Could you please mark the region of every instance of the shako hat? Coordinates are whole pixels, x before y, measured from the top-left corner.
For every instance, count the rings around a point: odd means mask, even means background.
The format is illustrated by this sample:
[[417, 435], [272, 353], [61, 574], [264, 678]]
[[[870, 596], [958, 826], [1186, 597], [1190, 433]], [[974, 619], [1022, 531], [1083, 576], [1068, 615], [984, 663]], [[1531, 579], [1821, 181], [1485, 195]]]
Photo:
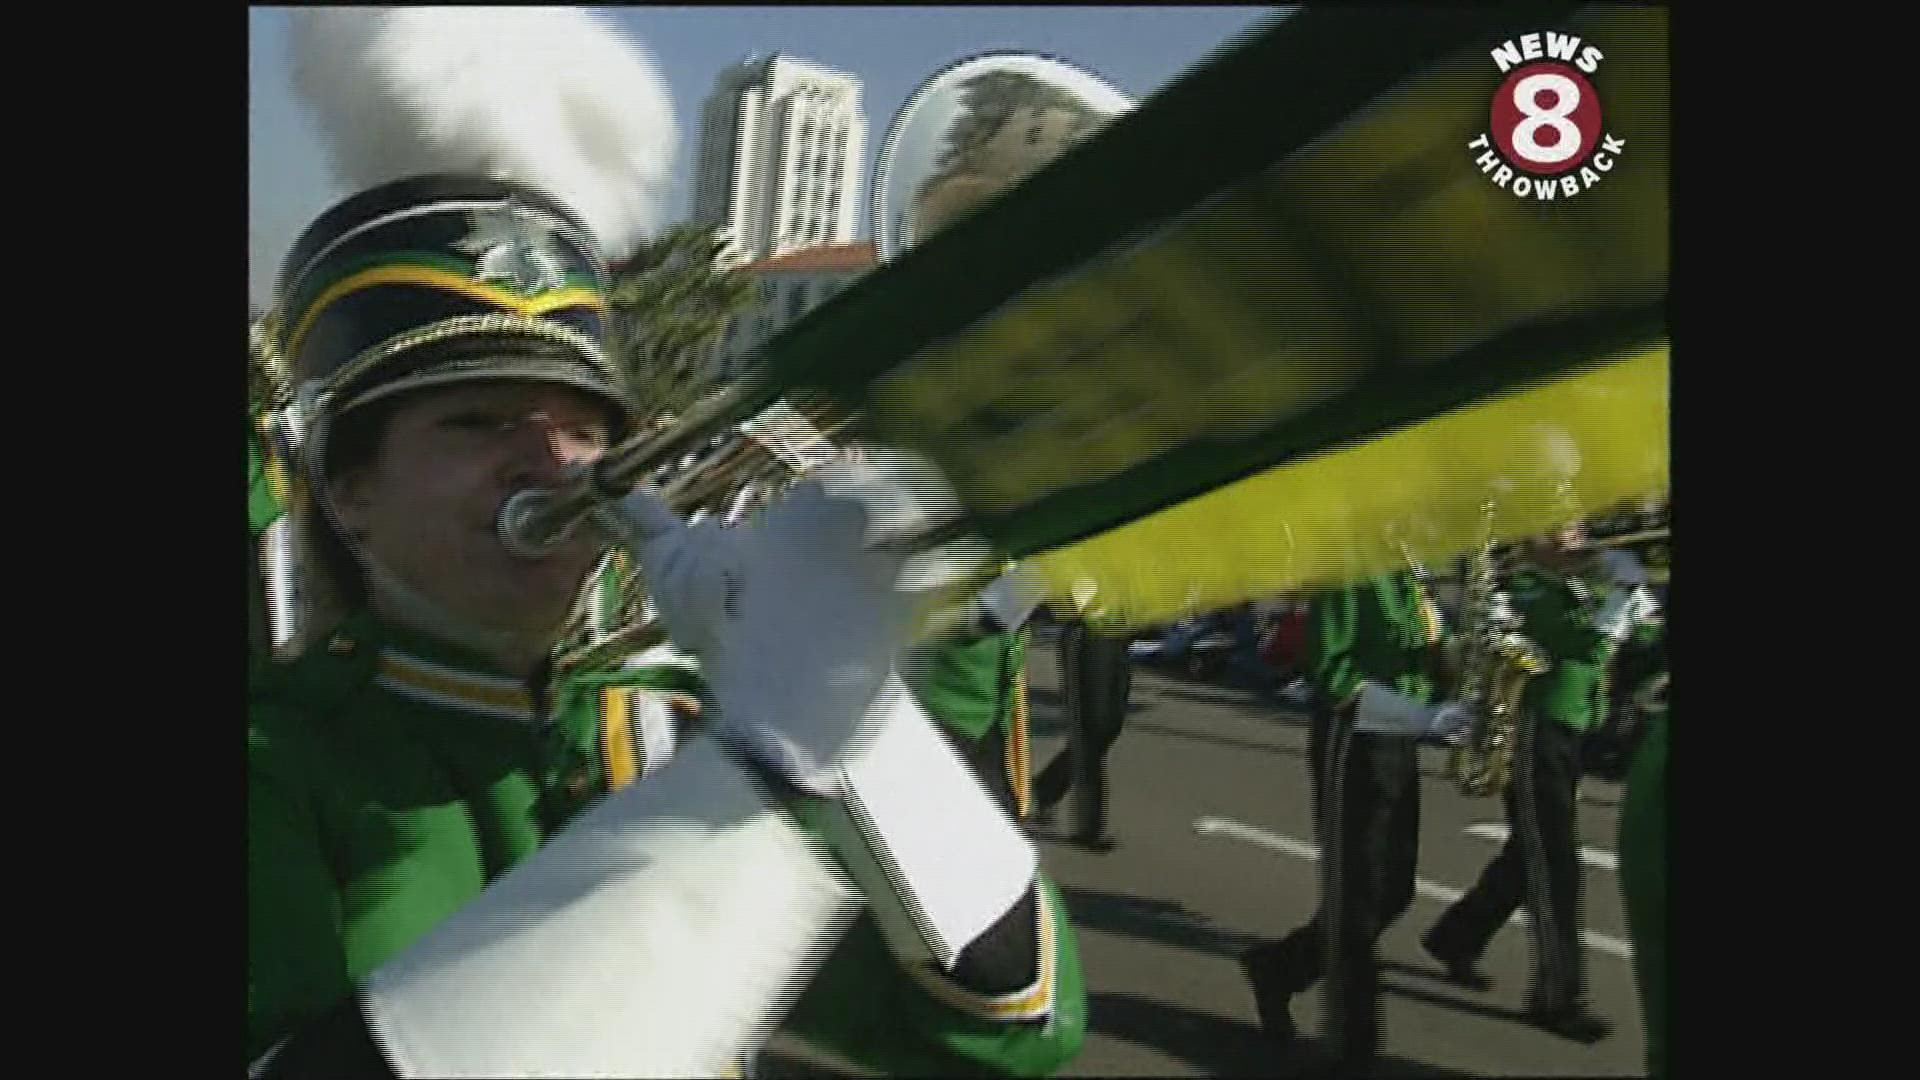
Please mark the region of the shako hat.
[[342, 414], [382, 398], [425, 387], [475, 380], [532, 380], [567, 384], [606, 401], [622, 430], [631, 418], [631, 403], [604, 349], [609, 275], [597, 244], [578, 216], [548, 193], [526, 184], [478, 176], [443, 174], [394, 180], [352, 196], [321, 215], [295, 243], [285, 261], [278, 287], [281, 346], [315, 442]]

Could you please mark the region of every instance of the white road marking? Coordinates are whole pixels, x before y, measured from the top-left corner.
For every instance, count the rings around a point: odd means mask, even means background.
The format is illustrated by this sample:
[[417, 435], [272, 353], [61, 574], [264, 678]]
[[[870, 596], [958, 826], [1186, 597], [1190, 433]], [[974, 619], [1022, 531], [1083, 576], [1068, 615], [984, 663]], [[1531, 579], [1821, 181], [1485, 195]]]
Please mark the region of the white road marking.
[[[1193, 831], [1202, 836], [1222, 836], [1243, 841], [1298, 858], [1317, 860], [1321, 853], [1316, 845], [1228, 819], [1206, 816], [1193, 822]], [[1631, 958], [1632, 950], [1629, 943], [1604, 935], [1582, 930], [1582, 942], [1593, 950], [1624, 959]], [[1449, 905], [1461, 898], [1462, 892], [1423, 878], [1416, 878], [1415, 888], [1417, 894]], [[1528, 918], [1524, 911], [1517, 911], [1510, 921], [1523, 926]]]
[[[1506, 842], [1510, 833], [1509, 825], [1499, 822], [1481, 822], [1468, 827], [1465, 832], [1469, 835], [1501, 844]], [[1590, 866], [1617, 872], [1617, 857], [1614, 852], [1585, 847], [1578, 849], [1581, 861]]]

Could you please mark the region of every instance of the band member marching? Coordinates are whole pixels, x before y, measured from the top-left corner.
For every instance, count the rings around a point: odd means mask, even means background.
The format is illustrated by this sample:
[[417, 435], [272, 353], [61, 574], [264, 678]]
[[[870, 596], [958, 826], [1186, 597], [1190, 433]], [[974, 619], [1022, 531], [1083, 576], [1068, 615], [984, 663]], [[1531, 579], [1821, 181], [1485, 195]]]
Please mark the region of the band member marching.
[[1129, 639], [1122, 625], [1110, 618], [1093, 583], [1085, 583], [1074, 592], [1075, 616], [1067, 621], [1057, 642], [1060, 681], [1069, 741], [1036, 777], [1034, 784], [1035, 821], [1048, 824], [1057, 805], [1072, 793], [1073, 822], [1069, 839], [1078, 846], [1097, 852], [1110, 852], [1118, 843], [1109, 826], [1108, 756], [1124, 725], [1133, 683]]
[[[868, 543], [863, 522], [913, 494], [869, 466], [802, 484], [748, 523], [687, 526], [644, 488], [605, 508], [541, 559], [510, 554], [496, 523], [514, 493], [555, 485], [625, 435], [635, 410], [605, 356], [606, 265], [582, 220], [539, 187], [476, 176], [441, 175], [380, 184], [325, 213], [295, 246], [280, 282], [289, 356], [309, 425], [301, 450], [310, 569], [332, 578], [346, 614], [294, 661], [276, 665], [254, 688], [249, 709], [248, 1056], [254, 1076], [705, 1075], [752, 1053], [774, 1023], [866, 1066], [902, 1073], [1051, 1072], [1076, 1052], [1086, 1017], [1072, 928], [1028, 841], [947, 748], [891, 670], [910, 635], [914, 600], [901, 589], [902, 550]], [[556, 667], [556, 643], [611, 542], [635, 553], [672, 642], [699, 662]], [[817, 940], [781, 929], [784, 919], [847, 912], [818, 959], [779, 957]]]
[[1574, 521], [1525, 545], [1526, 557], [1506, 582], [1506, 600], [1521, 623], [1520, 633], [1545, 653], [1547, 669], [1527, 682], [1521, 700], [1512, 778], [1503, 793], [1511, 831], [1507, 842], [1471, 890], [1448, 909], [1422, 939], [1427, 950], [1457, 983], [1483, 989], [1488, 983], [1476, 966], [1492, 937], [1524, 903], [1534, 954], [1526, 1014], [1529, 1022], [1575, 1041], [1594, 1042], [1608, 1035], [1612, 1025], [1588, 1009], [1580, 926], [1581, 872], [1576, 839], [1576, 790], [1581, 772], [1581, 737], [1607, 714], [1606, 672], [1617, 647], [1631, 636], [1648, 637], [1657, 628], [1652, 597], [1643, 583], [1618, 576], [1619, 562], [1595, 558], [1582, 522]]
[[1015, 821], [1026, 817], [1029, 800], [1029, 774], [1026, 667], [1030, 634], [1027, 624], [1040, 599], [1040, 593], [1014, 566], [971, 599], [939, 633], [913, 650], [904, 676], [919, 702], [940, 725], [983, 783]]
[[1249, 949], [1240, 962], [1253, 987], [1263, 1030], [1282, 1043], [1297, 1037], [1288, 1002], [1324, 975], [1327, 1048], [1346, 1066], [1362, 1068], [1377, 1055], [1381, 1040], [1375, 948], [1382, 931], [1406, 910], [1413, 896], [1420, 814], [1418, 752], [1421, 737], [1444, 740], [1463, 726], [1466, 714], [1457, 704], [1437, 704], [1443, 630], [1439, 609], [1419, 574], [1407, 568], [1362, 579], [1315, 596], [1309, 608], [1304, 668], [1313, 691], [1308, 755], [1317, 834], [1322, 851], [1320, 905], [1313, 919], [1281, 940]]

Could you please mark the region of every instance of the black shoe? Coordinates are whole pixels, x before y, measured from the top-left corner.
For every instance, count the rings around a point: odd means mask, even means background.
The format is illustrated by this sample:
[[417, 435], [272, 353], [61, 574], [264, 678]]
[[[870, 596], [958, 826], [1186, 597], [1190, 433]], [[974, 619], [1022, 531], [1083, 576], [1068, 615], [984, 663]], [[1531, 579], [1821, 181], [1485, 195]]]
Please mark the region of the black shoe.
[[1239, 959], [1240, 965], [1253, 990], [1257, 1013], [1263, 1032], [1273, 1041], [1284, 1046], [1295, 1044], [1300, 1037], [1291, 1015], [1289, 1002], [1294, 991], [1282, 981], [1269, 965], [1262, 963], [1256, 949], [1242, 954]]
[[1606, 1038], [1613, 1032], [1611, 1023], [1582, 1006], [1576, 1005], [1548, 1010], [1530, 1009], [1523, 1015], [1527, 1023], [1564, 1038], [1580, 1043], [1590, 1045]]
[[1431, 957], [1441, 964], [1447, 981], [1461, 987], [1484, 993], [1491, 988], [1491, 981], [1477, 967], [1475, 959], [1452, 953], [1437, 944], [1435, 934], [1431, 930], [1422, 936], [1422, 945]]
[[1075, 845], [1085, 850], [1103, 854], [1113, 851], [1118, 845], [1118, 840], [1112, 834], [1103, 832], [1095, 834], [1079, 833], [1071, 837], [1070, 841]]

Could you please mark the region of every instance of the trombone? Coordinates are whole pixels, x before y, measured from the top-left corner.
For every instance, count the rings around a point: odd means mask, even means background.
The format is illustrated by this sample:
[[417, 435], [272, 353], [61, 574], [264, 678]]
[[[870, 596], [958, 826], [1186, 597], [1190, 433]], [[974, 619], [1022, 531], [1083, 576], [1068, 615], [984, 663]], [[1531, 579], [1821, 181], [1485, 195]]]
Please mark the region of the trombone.
[[[587, 471], [557, 491], [530, 490], [517, 493], [502, 509], [499, 526], [503, 541], [518, 554], [538, 557], [604, 498], [621, 498], [634, 483], [652, 482], [675, 513], [690, 517], [719, 512], [733, 518], [778, 494], [813, 469], [847, 452], [839, 441], [854, 424], [851, 416], [834, 416], [829, 406], [776, 401], [743, 420], [737, 417], [752, 408], [756, 397], [738, 385], [719, 392], [657, 431], [639, 433], [611, 449]], [[619, 611], [608, 634], [562, 653], [562, 667], [596, 664], [662, 643], [665, 632], [649, 609], [637, 575], [621, 582]], [[729, 430], [735, 435], [705, 460], [689, 461], [683, 473], [676, 468], [689, 455]]]

